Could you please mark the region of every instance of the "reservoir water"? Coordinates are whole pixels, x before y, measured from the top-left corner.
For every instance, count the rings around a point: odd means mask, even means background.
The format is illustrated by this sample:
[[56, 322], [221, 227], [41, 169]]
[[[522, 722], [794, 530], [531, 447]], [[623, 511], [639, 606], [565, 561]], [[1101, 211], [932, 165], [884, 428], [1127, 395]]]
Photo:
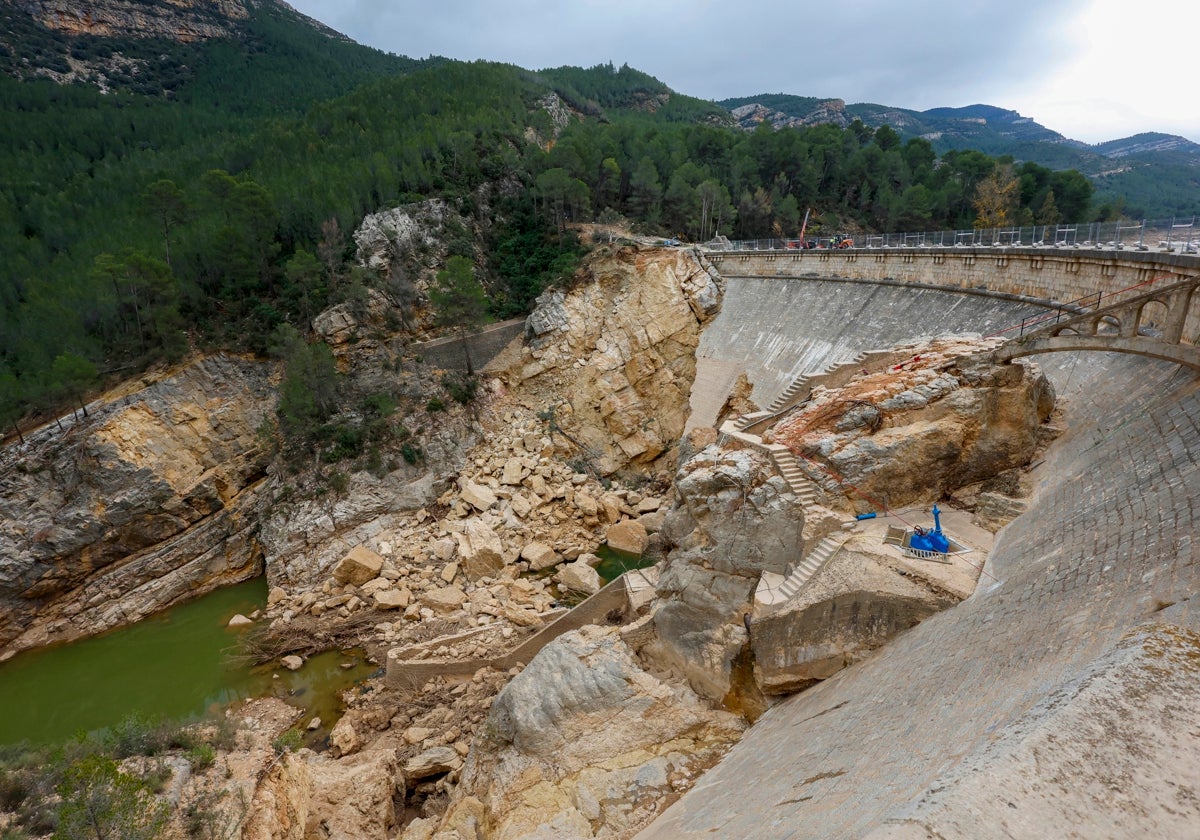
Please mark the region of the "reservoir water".
[[365, 662], [362, 653], [333, 651], [310, 658], [299, 671], [291, 672], [274, 663], [252, 667], [232, 659], [240, 631], [226, 627], [233, 614], [248, 614], [266, 605], [267, 585], [264, 577], [245, 583], [223, 588], [186, 604], [165, 611], [129, 627], [62, 646], [25, 652], [0, 665], [0, 744], [60, 742], [76, 734], [108, 727], [135, 713], [154, 718], [183, 720], [218, 711], [233, 701], [258, 696], [277, 695], [306, 712], [305, 720], [320, 715], [326, 731], [338, 717], [341, 690], [363, 679], [377, 669]]

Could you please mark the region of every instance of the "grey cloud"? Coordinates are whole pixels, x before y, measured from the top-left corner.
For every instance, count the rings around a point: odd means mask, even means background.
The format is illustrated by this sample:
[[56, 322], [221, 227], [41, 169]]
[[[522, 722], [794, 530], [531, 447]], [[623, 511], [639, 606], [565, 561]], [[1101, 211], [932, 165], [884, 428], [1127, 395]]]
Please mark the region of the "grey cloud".
[[1004, 92], [1035, 83], [1065, 57], [1059, 35], [1084, 5], [1084, 0], [1048, 4], [1023, 0], [1001, 4], [971, 0], [928, 0], [904, 5], [882, 0], [849, 0], [838, 5], [759, 0], [736, 7], [729, 3], [608, 0], [480, 2], [476, 0], [448, 0], [437, 4], [372, 0], [293, 0], [293, 5], [363, 43], [416, 58], [434, 54], [464, 59], [488, 58], [533, 69], [568, 64], [588, 66], [607, 61], [627, 63], [657, 77], [676, 90], [710, 100], [773, 91], [920, 108], [984, 101], [1005, 107]]

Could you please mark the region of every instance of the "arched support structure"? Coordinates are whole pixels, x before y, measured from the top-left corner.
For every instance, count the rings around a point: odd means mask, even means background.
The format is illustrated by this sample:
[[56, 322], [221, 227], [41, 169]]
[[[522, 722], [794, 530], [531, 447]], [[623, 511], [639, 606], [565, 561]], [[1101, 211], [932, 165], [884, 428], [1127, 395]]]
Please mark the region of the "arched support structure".
[[993, 358], [1000, 363], [1009, 362], [1016, 358], [1053, 352], [1070, 351], [1097, 351], [1129, 353], [1163, 360], [1188, 366], [1200, 372], [1200, 348], [1189, 345], [1171, 345], [1155, 339], [1146, 337], [1128, 338], [1118, 336], [1062, 334], [1057, 336], [1038, 338], [1021, 342], [1009, 342], [993, 352]]
[[1192, 306], [1200, 297], [1200, 278], [1192, 277], [1165, 287], [1059, 321], [1007, 342], [992, 352], [997, 362], [1008, 362], [1015, 358], [1051, 352], [1085, 350], [1130, 353], [1182, 364], [1200, 371], [1200, 347], [1183, 341], [1185, 326]]

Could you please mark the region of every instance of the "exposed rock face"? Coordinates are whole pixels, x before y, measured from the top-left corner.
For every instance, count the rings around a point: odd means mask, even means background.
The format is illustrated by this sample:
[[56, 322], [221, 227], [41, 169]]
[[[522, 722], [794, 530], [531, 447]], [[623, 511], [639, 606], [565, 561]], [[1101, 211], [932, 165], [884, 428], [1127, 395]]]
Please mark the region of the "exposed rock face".
[[73, 35], [89, 35], [107, 37], [158, 37], [185, 42], [228, 36], [234, 32], [234, 22], [249, 18], [248, 3], [241, 0], [171, 0], [167, 3], [157, 4], [124, 0], [18, 0], [16, 5], [28, 13], [44, 26]]
[[804, 511], [798, 499], [762, 454], [748, 450], [726, 451], [712, 445], [682, 464], [675, 483], [679, 504], [664, 521], [662, 534], [677, 547], [669, 555], [657, 588], [661, 600], [654, 616], [658, 639], [645, 650], [648, 657], [685, 674], [694, 689], [711, 700], [720, 702], [730, 690], [731, 663], [747, 640], [741, 616], [750, 603], [761, 571], [780, 573], [801, 554]]
[[474, 746], [462, 771], [462, 781], [442, 825], [444, 830], [473, 818], [487, 824], [493, 837], [569, 837], [628, 836], [654, 816], [663, 797], [683, 788], [702, 769], [713, 764], [744, 728], [740, 720], [726, 712], [711, 710], [686, 688], [670, 686], [640, 669], [614, 628], [589, 627], [567, 634], [549, 645], [497, 695], [488, 718], [489, 740]]
[[250, 816], [240, 836], [249, 840], [306, 840], [317, 837], [363, 838], [388, 836], [396, 821], [394, 799], [404, 794], [404, 778], [398, 768], [394, 750], [375, 750], [336, 760], [304, 750], [286, 757], [260, 784], [250, 809]]
[[702, 326], [717, 313], [723, 290], [698, 253], [676, 249], [640, 249], [628, 247], [602, 251], [587, 262], [571, 292], [546, 292], [528, 320], [525, 347], [511, 347], [492, 363], [507, 384], [540, 410], [555, 409], [555, 422], [587, 451], [583, 453], [603, 475], [630, 466], [653, 469], [668, 463], [666, 455], [681, 435], [688, 415], [690, 390], [695, 376], [695, 351]]
[[843, 128], [849, 125], [850, 121], [845, 112], [845, 101], [840, 99], [832, 99], [818, 103], [813, 109], [803, 116], [789, 115], [758, 103], [748, 103], [733, 109], [731, 113], [741, 128], [752, 130], [763, 122], [768, 122], [775, 128], [812, 126], [822, 124], [833, 124]]
[[867, 497], [886, 500], [893, 507], [936, 499], [953, 490], [1028, 463], [1040, 442], [1039, 427], [1054, 408], [1054, 390], [1036, 365], [995, 365], [981, 356], [963, 356], [978, 349], [978, 344], [956, 339], [940, 339], [917, 349], [911, 360], [876, 373], [856, 377], [839, 390], [818, 390], [803, 408], [776, 426], [763, 440], [773, 440], [826, 465], [848, 485]]
[[273, 402], [266, 365], [220, 355], [195, 363], [137, 392], [90, 409], [91, 417], [60, 434], [52, 423], [22, 446], [14, 444], [1, 454], [0, 505], [0, 648], [19, 649], [86, 636], [131, 622], [171, 605], [262, 572], [262, 558], [255, 529], [268, 456], [257, 447], [256, 429]]
[[395, 261], [416, 250], [434, 251], [444, 248], [443, 229], [448, 219], [456, 216], [447, 203], [438, 198], [426, 201], [402, 206], [367, 215], [354, 233], [358, 262], [368, 268], [381, 272], [389, 270]]
[[892, 584], [882, 591], [849, 591], [812, 603], [805, 603], [758, 619], [753, 625], [752, 646], [755, 656], [756, 682], [764, 694], [784, 694], [802, 690], [817, 681], [826, 679], [881, 645], [888, 639], [953, 603], [956, 599], [938, 599], [897, 577], [884, 583]]
[[379, 334], [388, 327], [388, 318], [396, 313], [396, 306], [380, 291], [370, 288], [366, 290], [366, 300], [359, 311], [350, 303], [343, 303], [329, 308], [317, 315], [312, 322], [313, 331], [335, 350], [339, 350], [368, 334]]

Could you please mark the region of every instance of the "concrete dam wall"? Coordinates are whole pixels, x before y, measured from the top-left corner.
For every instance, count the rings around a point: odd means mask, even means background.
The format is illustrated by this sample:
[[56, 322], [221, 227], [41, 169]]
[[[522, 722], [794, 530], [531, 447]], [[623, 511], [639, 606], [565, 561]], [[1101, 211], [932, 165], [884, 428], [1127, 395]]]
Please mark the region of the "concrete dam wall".
[[[644, 838], [912, 838], [1196, 836], [1200, 818], [1200, 741], [1195, 734], [1200, 705], [1200, 381], [1188, 368], [1136, 356], [1097, 352], [1049, 354], [1036, 359], [1057, 388], [1067, 428], [1033, 472], [1038, 485], [1027, 512], [1001, 531], [974, 596], [897, 637], [873, 656], [770, 709], [724, 759], [640, 836]], [[768, 402], [793, 376], [897, 342], [946, 331], [988, 333], [1037, 311], [1039, 303], [967, 292], [902, 286], [927, 280], [887, 278], [888, 285], [829, 279], [731, 277], [738, 265], [727, 256], [720, 267], [729, 282], [724, 310], [702, 339], [701, 354], [719, 366], [748, 371], [758, 403]], [[1095, 269], [1097, 283], [1116, 275]], [[1004, 291], [1037, 292], [1008, 284]]]

